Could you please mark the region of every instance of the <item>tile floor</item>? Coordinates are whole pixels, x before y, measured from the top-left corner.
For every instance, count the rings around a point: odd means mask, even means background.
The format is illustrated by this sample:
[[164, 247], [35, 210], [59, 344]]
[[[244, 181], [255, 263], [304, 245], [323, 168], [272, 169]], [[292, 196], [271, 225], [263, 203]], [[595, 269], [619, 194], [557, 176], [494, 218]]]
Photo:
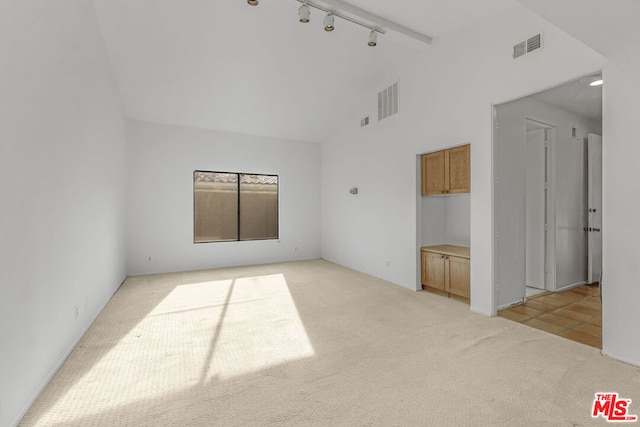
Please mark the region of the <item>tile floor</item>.
[[529, 297], [525, 303], [497, 312], [499, 316], [575, 341], [597, 348], [601, 348], [601, 328], [602, 324], [601, 311], [601, 304], [598, 286], [583, 286], [557, 293], [547, 292]]

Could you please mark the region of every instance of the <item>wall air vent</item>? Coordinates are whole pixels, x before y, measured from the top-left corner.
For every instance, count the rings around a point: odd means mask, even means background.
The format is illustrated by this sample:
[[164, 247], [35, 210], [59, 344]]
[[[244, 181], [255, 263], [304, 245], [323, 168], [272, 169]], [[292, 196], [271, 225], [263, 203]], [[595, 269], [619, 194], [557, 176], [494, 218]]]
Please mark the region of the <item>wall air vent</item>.
[[514, 44], [513, 51], [513, 58], [515, 59], [526, 54], [526, 42], [522, 42], [515, 45]]
[[527, 53], [529, 53], [533, 51], [542, 47], [542, 38], [540, 33], [527, 39]]
[[539, 33], [530, 37], [523, 41], [518, 43], [513, 46], [513, 58], [515, 59], [537, 50], [541, 49], [543, 47], [542, 40], [542, 33]]
[[389, 87], [378, 93], [378, 122], [394, 114], [398, 113], [398, 83], [395, 83]]

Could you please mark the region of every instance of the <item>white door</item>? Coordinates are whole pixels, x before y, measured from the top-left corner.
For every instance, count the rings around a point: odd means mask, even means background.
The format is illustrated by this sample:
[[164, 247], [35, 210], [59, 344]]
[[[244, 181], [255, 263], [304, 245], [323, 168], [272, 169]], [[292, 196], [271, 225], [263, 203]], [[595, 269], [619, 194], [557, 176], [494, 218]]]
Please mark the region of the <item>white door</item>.
[[526, 286], [539, 289], [545, 289], [545, 251], [546, 233], [545, 229], [546, 223], [546, 147], [549, 130], [546, 126], [531, 120], [527, 120], [526, 146], [525, 150], [526, 154], [526, 233], [525, 237], [526, 243]]
[[589, 134], [587, 139], [588, 149], [588, 223], [587, 227], [588, 245], [587, 283], [596, 283], [600, 281], [600, 276], [602, 272], [602, 162], [602, 136], [595, 134]]

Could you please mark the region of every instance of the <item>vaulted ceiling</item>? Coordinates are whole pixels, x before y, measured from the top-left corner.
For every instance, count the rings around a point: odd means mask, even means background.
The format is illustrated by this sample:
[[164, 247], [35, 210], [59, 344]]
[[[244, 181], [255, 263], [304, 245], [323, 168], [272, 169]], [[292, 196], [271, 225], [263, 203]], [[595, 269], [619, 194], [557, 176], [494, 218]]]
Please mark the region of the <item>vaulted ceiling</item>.
[[[310, 141], [321, 141], [340, 124], [355, 113], [354, 109], [367, 97], [373, 100], [389, 75], [393, 75], [400, 59], [428, 52], [429, 46], [394, 33], [379, 37], [377, 47], [367, 47], [368, 29], [336, 19], [336, 29], [329, 34], [322, 29], [322, 12], [313, 9], [310, 24], [299, 24], [297, 14], [300, 3], [294, 0], [261, 0], [259, 6], [249, 6], [245, 0], [93, 0], [127, 115], [132, 118], [169, 124]], [[428, 0], [348, 0], [351, 4], [435, 38], [434, 43], [442, 35], [513, 5], [513, 0]]]
[[[380, 37], [375, 48], [367, 46], [368, 30], [337, 18], [335, 31], [328, 33], [322, 30], [323, 13], [313, 9], [310, 24], [299, 24], [297, 13], [300, 3], [295, 0], [260, 0], [259, 6], [249, 6], [245, 0], [93, 0], [127, 116], [131, 118], [169, 124], [307, 141], [322, 141], [338, 126], [348, 119], [353, 119], [364, 98], [375, 100], [376, 93], [390, 83], [389, 76], [396, 76], [400, 60], [427, 54], [431, 46], [392, 32]], [[332, 3], [347, 3], [416, 31], [433, 37], [433, 44], [444, 35], [516, 5], [516, 0], [316, 0], [330, 9]], [[640, 7], [635, 0], [518, 0], [562, 28], [567, 27], [578, 38], [606, 52], [625, 37], [616, 30], [603, 44], [601, 36], [607, 31], [597, 26], [595, 14], [608, 4], [617, 6], [613, 16], [621, 16]], [[595, 12], [581, 10], [580, 4], [597, 4]], [[603, 20], [607, 28], [616, 28], [608, 14]], [[581, 27], [583, 12], [588, 19]], [[632, 33], [639, 37], [640, 25]], [[624, 22], [627, 27], [632, 17], [628, 16]], [[574, 7], [580, 11], [580, 17], [576, 17]]]
[[523, 4], [550, 22], [605, 56], [610, 56], [628, 49], [638, 48], [638, 40], [640, 40], [640, 25], [637, 21], [640, 17], [640, 2], [636, 0], [518, 0]]

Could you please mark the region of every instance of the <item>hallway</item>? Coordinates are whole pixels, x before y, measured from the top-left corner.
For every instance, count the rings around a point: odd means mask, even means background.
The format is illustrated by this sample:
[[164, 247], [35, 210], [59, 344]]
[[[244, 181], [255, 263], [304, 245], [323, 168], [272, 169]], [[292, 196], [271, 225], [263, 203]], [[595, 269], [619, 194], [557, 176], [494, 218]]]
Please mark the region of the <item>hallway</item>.
[[598, 286], [583, 285], [563, 292], [554, 293], [546, 292], [529, 297], [525, 303], [499, 311], [498, 316], [506, 318], [592, 347], [602, 348], [602, 327], [601, 304]]

